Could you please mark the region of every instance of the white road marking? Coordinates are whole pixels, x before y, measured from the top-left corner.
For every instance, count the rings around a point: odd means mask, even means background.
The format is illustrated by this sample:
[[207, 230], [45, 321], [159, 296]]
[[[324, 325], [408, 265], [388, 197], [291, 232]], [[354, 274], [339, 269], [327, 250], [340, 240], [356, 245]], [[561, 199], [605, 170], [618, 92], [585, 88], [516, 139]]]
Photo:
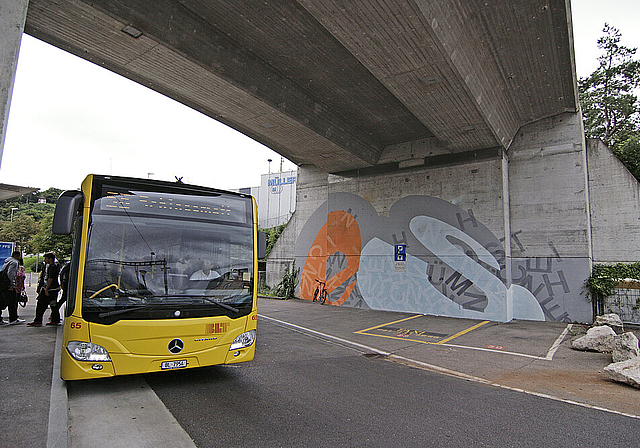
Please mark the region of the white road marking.
[[[419, 361], [397, 355], [362, 344], [334, 336], [291, 323], [259, 314], [259, 317], [279, 324], [284, 327], [291, 327], [306, 333], [318, 336], [379, 354], [384, 355], [390, 360], [414, 366], [438, 373], [503, 389], [543, 398], [578, 406], [628, 417], [640, 420], [640, 416], [626, 413], [562, 398], [547, 394], [540, 393], [504, 385], [484, 379]], [[557, 349], [572, 326], [568, 325], [567, 327], [553, 345], [546, 357], [534, 357], [530, 355], [524, 355], [526, 356], [542, 360], [551, 360]], [[439, 346], [449, 346], [472, 349], [479, 349], [477, 348], [444, 344]], [[483, 350], [499, 353], [510, 353], [489, 349]], [[513, 354], [522, 356], [522, 354], [513, 353]]]
[[564, 331], [561, 334], [556, 340], [550, 349], [545, 359], [550, 360], [552, 360], [554, 355], [560, 346], [566, 336], [572, 328], [573, 324], [568, 324]]

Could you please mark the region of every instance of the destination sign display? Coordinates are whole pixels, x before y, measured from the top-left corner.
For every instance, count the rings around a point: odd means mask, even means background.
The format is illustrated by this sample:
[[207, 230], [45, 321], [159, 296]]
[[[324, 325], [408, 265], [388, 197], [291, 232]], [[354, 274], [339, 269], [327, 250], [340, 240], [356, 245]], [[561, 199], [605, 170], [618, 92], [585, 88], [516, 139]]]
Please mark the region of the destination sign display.
[[186, 195], [166, 193], [135, 191], [125, 191], [104, 185], [103, 196], [96, 201], [99, 205], [99, 210], [104, 211], [121, 212], [134, 214], [157, 215], [180, 218], [231, 222], [246, 224], [250, 216], [249, 209], [251, 200], [222, 195], [216, 196]]

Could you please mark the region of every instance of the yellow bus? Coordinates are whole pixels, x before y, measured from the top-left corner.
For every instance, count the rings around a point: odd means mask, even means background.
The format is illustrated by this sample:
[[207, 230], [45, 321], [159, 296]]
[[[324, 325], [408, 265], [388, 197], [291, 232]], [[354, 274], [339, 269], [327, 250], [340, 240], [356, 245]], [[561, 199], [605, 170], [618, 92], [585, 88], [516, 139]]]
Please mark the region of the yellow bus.
[[82, 184], [81, 191], [66, 191], [59, 197], [54, 216], [53, 233], [74, 235], [64, 323], [61, 378], [65, 380], [87, 379], [251, 361], [254, 357], [257, 319], [257, 260], [264, 248], [264, 234], [257, 231], [256, 203], [252, 196], [178, 183], [110, 176], [89, 175]]

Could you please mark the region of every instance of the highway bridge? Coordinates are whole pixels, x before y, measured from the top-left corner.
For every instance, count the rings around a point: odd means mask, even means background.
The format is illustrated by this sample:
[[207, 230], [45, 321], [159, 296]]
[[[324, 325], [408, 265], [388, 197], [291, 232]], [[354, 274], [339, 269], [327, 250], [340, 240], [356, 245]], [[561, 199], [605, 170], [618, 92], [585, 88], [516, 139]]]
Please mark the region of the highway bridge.
[[[0, 72], [3, 140], [21, 34], [27, 33], [160, 92], [242, 132], [299, 164], [297, 211], [270, 257], [268, 277], [272, 285], [294, 260], [301, 271], [299, 295], [310, 299], [318, 277], [327, 278], [331, 304], [503, 321], [514, 319], [591, 321], [592, 310], [581, 289], [593, 261], [613, 262], [638, 259], [634, 244], [616, 244], [621, 237], [635, 239], [639, 225], [637, 184], [605, 147], [585, 142], [578, 102], [569, 0], [403, 0], [153, 0], [6, 0], [0, 8], [2, 66]], [[613, 199], [607, 194], [616, 185], [625, 193]]]

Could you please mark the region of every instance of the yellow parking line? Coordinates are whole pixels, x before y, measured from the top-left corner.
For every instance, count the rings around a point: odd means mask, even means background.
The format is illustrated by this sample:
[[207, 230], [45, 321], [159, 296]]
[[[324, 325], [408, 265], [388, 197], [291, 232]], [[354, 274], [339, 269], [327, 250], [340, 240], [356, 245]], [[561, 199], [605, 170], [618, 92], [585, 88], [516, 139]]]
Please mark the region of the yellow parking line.
[[476, 329], [490, 322], [491, 321], [484, 321], [471, 327], [461, 331], [455, 334], [436, 343], [433, 344], [437, 345], [441, 345], [454, 339], [458, 337]]
[[435, 342], [424, 341], [405, 338], [401, 337], [385, 335], [371, 333], [353, 332], [355, 333], [364, 334], [364, 335], [377, 337], [393, 339], [397, 340], [413, 342], [427, 344], [435, 344]]
[[424, 315], [415, 315], [410, 317], [398, 320], [391, 322], [385, 323], [369, 328], [363, 330], [359, 330], [354, 332], [356, 334], [362, 334], [369, 331], [383, 327], [389, 325], [409, 320], [419, 317], [421, 317]]

